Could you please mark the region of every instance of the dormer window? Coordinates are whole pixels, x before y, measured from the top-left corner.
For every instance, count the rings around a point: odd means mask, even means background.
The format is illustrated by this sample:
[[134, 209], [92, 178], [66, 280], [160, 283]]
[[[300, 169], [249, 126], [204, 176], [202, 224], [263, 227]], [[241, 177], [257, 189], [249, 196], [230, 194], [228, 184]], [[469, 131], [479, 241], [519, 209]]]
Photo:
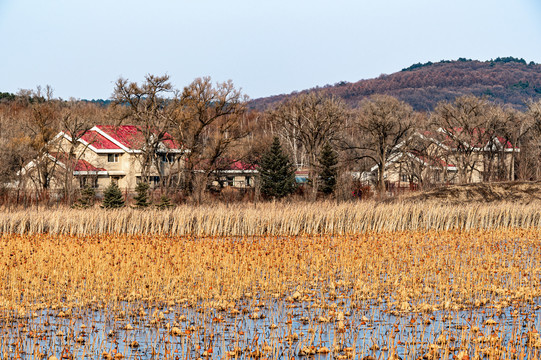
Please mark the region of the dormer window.
[[115, 153], [116, 154], [108, 154], [108, 162], [111, 163], [115, 163], [119, 162], [119, 154]]

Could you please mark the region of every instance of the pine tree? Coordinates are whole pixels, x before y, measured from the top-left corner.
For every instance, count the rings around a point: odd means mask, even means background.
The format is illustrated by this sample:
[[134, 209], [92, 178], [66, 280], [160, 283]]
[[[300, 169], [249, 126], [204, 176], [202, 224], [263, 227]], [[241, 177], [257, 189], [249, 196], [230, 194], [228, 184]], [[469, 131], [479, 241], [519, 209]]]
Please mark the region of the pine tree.
[[262, 194], [270, 198], [282, 198], [294, 192], [296, 187], [295, 176], [295, 170], [286, 154], [283, 153], [278, 137], [275, 137], [273, 142], [268, 152], [263, 155], [260, 165], [261, 189]]
[[95, 190], [90, 186], [85, 186], [81, 191], [81, 196], [78, 200], [73, 206], [73, 207], [78, 208], [86, 208], [91, 207], [94, 203], [95, 194]]
[[142, 181], [137, 184], [137, 185], [135, 189], [137, 194], [134, 198], [135, 202], [135, 206], [142, 208], [148, 207], [151, 203], [148, 198], [149, 183]]
[[332, 148], [328, 141], [323, 147], [319, 157], [320, 169], [319, 173], [320, 183], [319, 190], [325, 194], [331, 194], [334, 192], [336, 185], [337, 171], [336, 167], [338, 163], [338, 157], [336, 153]]
[[169, 197], [168, 198], [166, 194], [163, 194], [160, 199], [160, 203], [156, 204], [156, 207], [161, 210], [164, 210], [173, 206]]
[[105, 189], [104, 194], [104, 199], [102, 205], [103, 208], [111, 209], [124, 207], [125, 205], [123, 195], [120, 189], [115, 181], [111, 181], [110, 185]]

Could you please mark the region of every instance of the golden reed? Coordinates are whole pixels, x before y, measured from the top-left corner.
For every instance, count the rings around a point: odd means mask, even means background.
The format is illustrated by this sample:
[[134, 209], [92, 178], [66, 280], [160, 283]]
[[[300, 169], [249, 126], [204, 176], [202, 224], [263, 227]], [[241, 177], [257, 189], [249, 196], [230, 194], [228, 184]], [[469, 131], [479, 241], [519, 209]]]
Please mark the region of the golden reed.
[[273, 203], [203, 206], [184, 205], [171, 210], [148, 210], [126, 209], [118, 210], [88, 209], [84, 210], [66, 209], [42, 209], [7, 211], [0, 214], [0, 232], [6, 234], [26, 234], [47, 233], [77, 235], [86, 235], [112, 233], [121, 234], [156, 234], [206, 236], [293, 235], [334, 234], [356, 234], [368, 231], [441, 230], [493, 229], [514, 227], [519, 228], [541, 227], [541, 203], [524, 204], [502, 203], [491, 204], [443, 205], [436, 202], [387, 204], [372, 202], [344, 203], [319, 202], [315, 203]]

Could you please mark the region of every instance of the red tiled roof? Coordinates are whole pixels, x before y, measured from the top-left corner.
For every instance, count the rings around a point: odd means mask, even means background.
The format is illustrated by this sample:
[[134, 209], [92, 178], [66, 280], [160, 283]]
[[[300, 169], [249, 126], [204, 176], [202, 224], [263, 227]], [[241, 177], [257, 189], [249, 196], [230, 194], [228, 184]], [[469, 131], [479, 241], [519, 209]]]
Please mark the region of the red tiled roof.
[[466, 134], [465, 131], [462, 127], [455, 127], [453, 128], [440, 129], [438, 133], [435, 133], [428, 130], [418, 132], [420, 135], [436, 140], [440, 144], [452, 148], [456, 146], [457, 141], [460, 141], [465, 144], [474, 148], [482, 149], [489, 145], [496, 139], [504, 146], [504, 149], [513, 149], [514, 147], [511, 142], [504, 137], [500, 136], [495, 136], [487, 133], [485, 129], [475, 128], [469, 129]]
[[[248, 171], [257, 170], [258, 165], [246, 163], [238, 160], [236, 161], [229, 159], [220, 159], [216, 162], [215, 166], [218, 171], [231, 171], [229, 170], [238, 171]], [[203, 170], [209, 168], [209, 163], [208, 159], [201, 159], [195, 163], [194, 170]], [[189, 159], [184, 159], [187, 161]]]
[[256, 170], [256, 165], [252, 164], [245, 163], [241, 161], [235, 161], [229, 165], [228, 170]]
[[76, 171], [106, 171], [106, 169], [104, 168], [98, 168], [94, 166], [87, 161], [83, 159], [78, 159], [74, 169]]
[[139, 149], [142, 144], [142, 134], [139, 132], [137, 127], [132, 125], [113, 126], [111, 125], [97, 125], [96, 127], [103, 131], [120, 143], [125, 146], [132, 149]]
[[81, 138], [83, 140], [88, 143], [92, 146], [97, 149], [121, 149], [120, 147], [102, 135], [96, 131], [91, 130], [85, 133]]
[[180, 149], [180, 147], [178, 144], [170, 134], [166, 132], [163, 137], [162, 142], [168, 149]]
[[[489, 145], [490, 141], [494, 139], [493, 135], [487, 134], [486, 130], [481, 128], [472, 128], [466, 135], [467, 139], [470, 143], [469, 145], [476, 148], [483, 148], [488, 145]], [[448, 140], [449, 135], [456, 137], [460, 140], [460, 136], [465, 130], [461, 127], [456, 127], [451, 129], [445, 129], [446, 136], [446, 140]], [[499, 136], [494, 136], [503, 145], [505, 149], [512, 149], [513, 145], [507, 140], [503, 137]]]
[[[106, 169], [96, 167], [87, 161], [83, 159], [72, 159], [71, 164], [74, 172], [75, 171], [95, 172], [100, 171], [106, 171]], [[59, 153], [51, 153], [50, 155], [52, 156], [60, 163], [67, 165], [67, 154]]]
[[501, 144], [503, 145], [505, 149], [512, 149], [514, 148], [511, 142], [502, 137], [498, 136], [497, 138], [500, 143]]
[[[468, 141], [470, 142], [469, 145], [476, 148], [481, 148], [485, 146], [488, 142], [488, 138], [486, 138], [486, 131], [483, 129], [474, 128], [469, 131], [467, 131], [465, 135]], [[456, 127], [452, 129], [446, 129], [447, 132], [453, 136], [455, 136], [460, 140], [460, 136], [466, 131], [461, 127]]]
[[[96, 127], [126, 147], [135, 150], [141, 149], [144, 142], [144, 138], [139, 126], [129, 125], [114, 126], [110, 125], [97, 125]], [[180, 149], [180, 146], [176, 143], [171, 135], [167, 133], [165, 133], [162, 140], [163, 144], [170, 149]]]

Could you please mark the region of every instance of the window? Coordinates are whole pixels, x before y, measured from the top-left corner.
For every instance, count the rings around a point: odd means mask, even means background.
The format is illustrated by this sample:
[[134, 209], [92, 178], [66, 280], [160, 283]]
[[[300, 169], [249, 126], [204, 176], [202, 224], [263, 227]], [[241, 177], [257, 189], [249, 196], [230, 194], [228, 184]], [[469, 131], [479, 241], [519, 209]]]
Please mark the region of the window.
[[119, 154], [108, 154], [108, 162], [111, 163], [115, 163], [119, 162]]
[[79, 178], [80, 184], [80, 188], [82, 189], [86, 187], [98, 188], [98, 181], [97, 177], [82, 176]]
[[406, 174], [402, 174], [401, 177], [401, 182], [408, 182], [408, 176]]
[[155, 189], [157, 187], [160, 185], [161, 181], [160, 177], [158, 176], [151, 176], [150, 179], [150, 181]]

